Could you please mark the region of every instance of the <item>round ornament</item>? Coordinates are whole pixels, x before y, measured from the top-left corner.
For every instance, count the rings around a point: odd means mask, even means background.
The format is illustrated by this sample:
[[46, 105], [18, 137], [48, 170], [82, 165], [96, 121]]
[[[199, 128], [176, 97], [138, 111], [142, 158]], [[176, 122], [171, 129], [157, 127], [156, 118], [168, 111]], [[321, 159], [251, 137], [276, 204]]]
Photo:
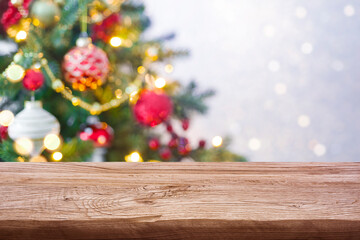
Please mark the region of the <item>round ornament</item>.
[[[4, 13], [2, 14], [1, 23], [5, 30], [8, 30], [8, 28], [18, 23], [22, 18], [23, 17], [18, 8], [19, 7], [21, 6], [24, 12], [22, 13], [27, 16], [29, 6], [32, 0], [13, 0], [7, 2], [8, 7]], [[1, 6], [1, 10], [6, 9], [4, 8], [7, 8], [2, 5]], [[5, 3], [8, 1], [1, 1], [1, 3]]]
[[134, 107], [133, 106], [133, 111], [136, 121], [143, 125], [153, 127], [158, 125], [168, 119], [171, 114], [173, 110], [173, 105], [171, 99], [167, 95], [162, 92], [157, 91], [143, 90], [140, 94], [139, 98]]
[[95, 89], [106, 82], [106, 79], [109, 72], [109, 61], [107, 56], [105, 52], [101, 49], [90, 43], [86, 41], [82, 41], [83, 38], [80, 38], [77, 42], [78, 46], [77, 46], [72, 49], [65, 55], [63, 65], [64, 74], [66, 81], [70, 83], [75, 90], [84, 91], [90, 89]]
[[100, 122], [86, 126], [80, 133], [79, 136], [81, 140], [86, 141], [90, 140], [94, 142], [95, 147], [99, 148], [108, 147], [110, 146], [113, 139], [114, 135], [113, 129], [107, 124], [103, 122]]
[[25, 108], [20, 112], [16, 115], [13, 122], [8, 128], [9, 137], [15, 141], [15, 142], [20, 139], [26, 139], [32, 142], [33, 146], [29, 153], [32, 157], [37, 156], [40, 154], [43, 148], [43, 139], [49, 134], [59, 134], [60, 130], [60, 125], [56, 118], [51, 114], [43, 109], [41, 101], [33, 101], [29, 102], [25, 102]]
[[99, 39], [104, 41], [105, 42], [109, 42], [112, 36], [116, 35], [119, 30], [120, 28], [121, 30], [121, 18], [119, 14], [112, 14], [101, 22], [93, 25], [93, 31], [92, 38], [95, 40]]
[[59, 18], [60, 14], [60, 10], [56, 3], [52, 1], [48, 0], [39, 0], [34, 2], [31, 8], [30, 12], [33, 19], [38, 21], [40, 26], [47, 27], [49, 27], [53, 25]]
[[29, 69], [31, 70], [27, 70], [25, 76], [23, 80], [23, 84], [24, 88], [30, 91], [34, 91], [42, 87], [45, 81], [45, 80], [44, 76], [40, 70], [34, 69]]
[[15, 83], [19, 82], [24, 78], [25, 72], [24, 68], [22, 66], [15, 64], [11, 64], [5, 71], [5, 73], [7, 78], [10, 82]]

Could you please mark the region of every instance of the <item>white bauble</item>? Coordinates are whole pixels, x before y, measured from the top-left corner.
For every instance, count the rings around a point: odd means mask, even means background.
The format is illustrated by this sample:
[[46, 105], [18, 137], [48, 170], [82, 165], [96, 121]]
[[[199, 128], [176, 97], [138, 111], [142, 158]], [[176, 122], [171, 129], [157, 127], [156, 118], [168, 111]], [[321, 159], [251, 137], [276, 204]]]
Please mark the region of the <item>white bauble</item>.
[[60, 125], [57, 119], [51, 114], [42, 108], [42, 103], [39, 101], [32, 101], [30, 102], [25, 102], [25, 108], [15, 116], [13, 123], [8, 128], [9, 137], [15, 141], [22, 138], [27, 138], [33, 141], [34, 147], [30, 155], [33, 157], [39, 155], [43, 149], [43, 140], [45, 136], [52, 133], [55, 134], [60, 134]]

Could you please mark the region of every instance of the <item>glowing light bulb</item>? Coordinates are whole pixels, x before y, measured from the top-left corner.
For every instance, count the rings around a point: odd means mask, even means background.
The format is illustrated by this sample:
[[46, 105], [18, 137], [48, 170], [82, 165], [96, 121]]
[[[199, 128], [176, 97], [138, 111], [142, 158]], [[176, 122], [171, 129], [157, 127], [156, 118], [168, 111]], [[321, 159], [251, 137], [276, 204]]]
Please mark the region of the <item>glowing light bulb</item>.
[[52, 151], [58, 149], [60, 147], [61, 141], [58, 135], [54, 134], [48, 134], [44, 139], [44, 145], [46, 149], [47, 147], [47, 149]]
[[158, 88], [164, 88], [166, 85], [166, 80], [163, 78], [159, 78], [155, 80], [155, 87]]
[[223, 138], [219, 136], [215, 136], [212, 140], [212, 144], [214, 147], [218, 147], [222, 146], [223, 142]]
[[315, 155], [319, 157], [321, 157], [325, 155], [327, 151], [327, 149], [325, 145], [321, 144], [316, 144], [313, 150]]
[[0, 112], [0, 125], [7, 126], [8, 126], [13, 122], [14, 118], [14, 114], [10, 111], [9, 110], [5, 110]]
[[121, 46], [122, 42], [122, 39], [119, 37], [112, 37], [110, 40], [110, 45], [113, 47], [117, 47]]
[[16, 35], [15, 39], [17, 40], [15, 41], [22, 41], [26, 39], [27, 37], [27, 33], [24, 31], [23, 30], [19, 31]]
[[52, 157], [54, 161], [61, 161], [63, 157], [63, 154], [60, 152], [54, 152], [52, 155]]
[[143, 160], [141, 156], [138, 152], [135, 152], [131, 153], [132, 154], [126, 156], [125, 159], [126, 162], [143, 162]]
[[17, 153], [21, 155], [30, 155], [34, 148], [34, 142], [27, 138], [20, 138], [16, 140], [15, 140], [14, 144], [14, 148]]

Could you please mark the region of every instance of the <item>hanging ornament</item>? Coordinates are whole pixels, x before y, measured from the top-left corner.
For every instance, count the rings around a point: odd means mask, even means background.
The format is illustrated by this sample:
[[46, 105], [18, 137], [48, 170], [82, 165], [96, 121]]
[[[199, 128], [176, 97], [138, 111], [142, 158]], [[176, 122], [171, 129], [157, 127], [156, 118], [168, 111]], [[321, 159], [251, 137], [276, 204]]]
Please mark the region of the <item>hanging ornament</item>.
[[0, 125], [0, 143], [8, 138], [8, 127]]
[[21, 66], [16, 64], [11, 64], [5, 71], [6, 78], [11, 82], [14, 83], [20, 82], [24, 77], [25, 73], [25, 69]]
[[[25, 109], [20, 112], [16, 115], [12, 124], [8, 127], [9, 137], [19, 144], [20, 149], [27, 149], [29, 150], [28, 154], [33, 157], [38, 156], [41, 152], [43, 148], [43, 141], [45, 137], [49, 134], [59, 134], [60, 130], [60, 125], [56, 118], [48, 112], [43, 109], [41, 101], [33, 101], [29, 102], [25, 102]], [[28, 148], [29, 145], [33, 145]], [[26, 152], [21, 152], [24, 154]]]
[[117, 35], [119, 31], [121, 28], [121, 18], [119, 14], [112, 14], [101, 22], [98, 23], [93, 25], [92, 38], [92, 39], [97, 40], [99, 39], [107, 43], [110, 41], [111, 37]]
[[108, 147], [110, 146], [113, 139], [114, 135], [113, 129], [107, 124], [103, 122], [99, 122], [97, 123], [88, 125], [80, 132], [79, 136], [81, 140], [86, 141], [90, 140], [93, 141], [95, 147], [97, 148], [101, 148]]
[[43, 74], [40, 70], [34, 69], [29, 69], [31, 70], [27, 70], [25, 76], [23, 80], [23, 84], [24, 88], [30, 91], [34, 91], [42, 87], [45, 81], [44, 75]]
[[136, 120], [141, 124], [148, 126], [153, 127], [160, 124], [166, 120], [171, 114], [173, 110], [173, 105], [171, 99], [167, 95], [160, 91], [143, 90], [140, 94], [138, 100], [133, 108], [134, 115]]
[[77, 46], [72, 49], [65, 55], [63, 65], [65, 80], [72, 84], [73, 89], [83, 91], [90, 89], [95, 89], [106, 82], [106, 79], [109, 72], [109, 61], [105, 52], [101, 49], [92, 44], [90, 38], [79, 38], [77, 41]]
[[50, 0], [38, 0], [36, 1], [35, 1], [31, 8], [30, 14], [33, 19], [33, 22], [40, 26], [45, 27], [49, 27], [56, 23], [60, 18], [60, 10], [57, 4], [54, 2]]

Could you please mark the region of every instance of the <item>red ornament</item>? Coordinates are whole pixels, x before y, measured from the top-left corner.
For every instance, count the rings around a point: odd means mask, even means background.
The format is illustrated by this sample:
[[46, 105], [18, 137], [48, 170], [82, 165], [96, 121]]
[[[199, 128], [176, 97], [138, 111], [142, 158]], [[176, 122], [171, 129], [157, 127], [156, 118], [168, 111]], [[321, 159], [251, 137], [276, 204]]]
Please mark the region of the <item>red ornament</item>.
[[5, 141], [8, 137], [8, 127], [0, 125], [0, 144], [4, 139]]
[[154, 138], [155, 139], [151, 139], [148, 144], [150, 149], [153, 150], [157, 150], [160, 146], [160, 141], [158, 139]]
[[172, 155], [172, 153], [170, 149], [168, 148], [163, 148], [162, 150], [161, 148], [159, 155], [160, 153], [160, 156], [162, 159], [167, 161], [171, 159]]
[[111, 38], [118, 30], [121, 26], [121, 16], [118, 14], [112, 14], [101, 22], [97, 24], [93, 25], [92, 37], [93, 41], [99, 39], [105, 41], [103, 42], [108, 42]]
[[95, 147], [108, 147], [110, 146], [114, 136], [113, 129], [107, 124], [103, 122], [98, 122], [100, 123], [93, 124], [88, 126], [84, 128], [84, 130], [80, 132], [79, 136], [81, 140], [86, 141], [90, 140], [94, 142]]
[[45, 81], [45, 79], [43, 73], [39, 70], [33, 69], [29, 69], [31, 70], [27, 70], [25, 76], [23, 80], [23, 84], [24, 88], [30, 91], [34, 91], [42, 87]]
[[199, 148], [201, 149], [205, 148], [206, 144], [206, 141], [204, 140], [200, 140], [199, 143]]
[[190, 125], [190, 120], [188, 119], [184, 119], [180, 122], [182, 122], [182, 127], [185, 131], [188, 130], [188, 129]]
[[173, 105], [171, 99], [165, 94], [161, 92], [155, 91], [145, 90], [141, 92], [138, 100], [133, 109], [134, 115], [136, 120], [140, 123], [147, 126], [153, 127], [158, 125], [168, 119], [171, 114], [173, 110]]
[[106, 82], [106, 79], [109, 72], [109, 61], [107, 56], [105, 52], [91, 43], [82, 47], [76, 46], [65, 55], [63, 64], [64, 76], [67, 81], [72, 84], [73, 89], [83, 91], [90, 89], [95, 89]]
[[[8, 1], [8, 8], [4, 13], [2, 16], [1, 21], [1, 23], [5, 30], [6, 30], [13, 25], [17, 24], [20, 20], [22, 17], [17, 7], [12, 4], [11, 1]], [[22, 6], [25, 11], [25, 14], [29, 14], [28, 13], [29, 6], [32, 0], [24, 0]]]

